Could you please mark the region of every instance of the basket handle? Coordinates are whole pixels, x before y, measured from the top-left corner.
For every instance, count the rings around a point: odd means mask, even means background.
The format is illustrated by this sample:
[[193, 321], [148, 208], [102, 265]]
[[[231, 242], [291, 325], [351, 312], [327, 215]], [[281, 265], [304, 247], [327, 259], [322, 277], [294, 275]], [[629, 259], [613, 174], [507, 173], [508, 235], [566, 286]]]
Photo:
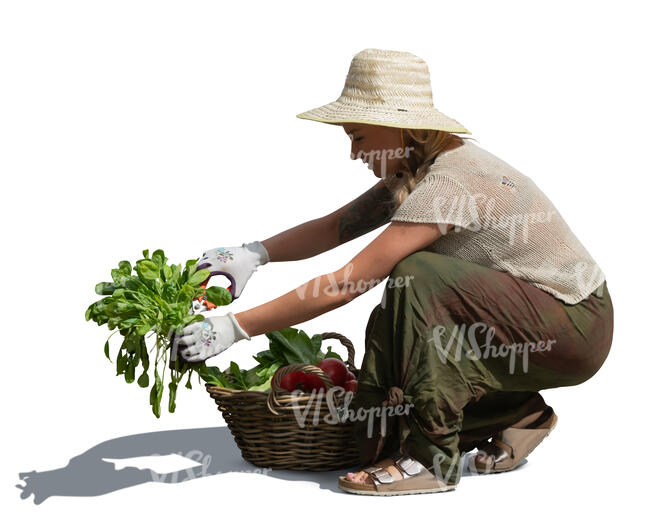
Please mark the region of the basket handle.
[[[270, 392], [267, 399], [267, 405], [269, 409], [273, 414], [278, 415], [285, 411], [290, 410], [298, 406], [290, 396], [290, 394], [280, 386], [281, 379], [286, 374], [293, 371], [301, 371], [316, 374], [325, 384], [327, 391], [335, 385], [328, 375], [315, 365], [300, 363], [280, 367], [277, 371], [272, 381]], [[348, 357], [345, 363], [349, 369], [356, 371], [354, 364], [355, 350], [353, 344], [348, 338], [341, 334], [336, 332], [323, 332], [321, 335], [323, 340], [334, 338], [338, 339], [343, 345], [347, 349]]]
[[355, 355], [355, 351], [354, 347], [352, 343], [348, 338], [341, 334], [336, 332], [322, 332], [321, 335], [323, 340], [333, 338], [338, 339], [341, 343], [347, 350], [348, 357], [345, 363], [349, 369], [357, 370], [354, 365]]
[[278, 415], [282, 413], [299, 407], [289, 392], [281, 387], [280, 383], [284, 375], [294, 371], [302, 371], [308, 374], [315, 374], [324, 382], [327, 391], [335, 385], [329, 376], [318, 367], [314, 365], [302, 363], [296, 363], [278, 368], [271, 383], [271, 388], [267, 398], [267, 404], [268, 408], [274, 415]]

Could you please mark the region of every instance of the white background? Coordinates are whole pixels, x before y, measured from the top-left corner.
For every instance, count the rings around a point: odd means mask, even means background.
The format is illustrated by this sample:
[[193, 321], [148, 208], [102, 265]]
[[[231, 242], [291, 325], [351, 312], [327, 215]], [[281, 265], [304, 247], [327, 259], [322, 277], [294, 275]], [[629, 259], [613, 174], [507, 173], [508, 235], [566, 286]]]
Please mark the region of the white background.
[[[0, 14], [0, 169], [1, 173], [3, 382], [2, 493], [3, 518], [25, 528], [55, 524], [109, 528], [121, 525], [274, 527], [292, 520], [304, 528], [378, 524], [438, 526], [474, 524], [501, 528], [640, 525], [646, 492], [642, 452], [647, 438], [647, 217], [648, 179], [647, 30], [640, 2], [327, 2], [320, 3], [148, 2], [132, 1], [3, 2]], [[124, 383], [101, 353], [107, 330], [84, 321], [85, 307], [96, 298], [92, 289], [120, 259], [136, 260], [143, 248], [162, 248], [178, 263], [216, 246], [229, 246], [264, 238], [340, 207], [377, 182], [363, 165], [348, 158], [349, 142], [341, 128], [297, 119], [294, 114], [337, 99], [353, 54], [370, 47], [411, 51], [430, 64], [435, 106], [466, 126], [481, 145], [537, 181], [606, 273], [615, 309], [615, 340], [603, 370], [581, 386], [543, 392], [559, 415], [558, 427], [519, 471], [491, 477], [464, 477], [454, 493], [377, 499], [338, 493], [334, 474], [257, 472], [239, 457], [214, 403], [195, 380], [194, 390], [180, 389], [177, 411], [155, 419], [148, 405], [148, 390]], [[309, 279], [342, 266], [380, 231], [311, 259], [263, 266], [231, 308], [236, 313], [281, 295]], [[383, 284], [348, 305], [299, 326], [311, 334], [335, 329], [353, 339], [361, 356], [366, 317], [381, 298]], [[211, 453], [213, 475], [172, 484], [152, 481], [151, 468], [159, 472], [188, 467], [171, 458], [119, 460], [195, 450]], [[232, 358], [249, 367], [252, 354], [266, 347], [266, 337], [238, 343], [212, 362], [224, 367]], [[41, 498], [20, 499], [19, 473], [36, 471], [29, 485]]]

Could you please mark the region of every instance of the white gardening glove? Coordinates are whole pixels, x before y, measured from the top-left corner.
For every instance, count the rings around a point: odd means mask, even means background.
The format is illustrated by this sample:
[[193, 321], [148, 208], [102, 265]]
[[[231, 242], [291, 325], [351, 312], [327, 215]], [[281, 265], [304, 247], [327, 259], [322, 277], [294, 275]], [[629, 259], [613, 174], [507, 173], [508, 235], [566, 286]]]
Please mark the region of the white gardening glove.
[[243, 339], [251, 340], [247, 333], [240, 326], [233, 313], [230, 312], [223, 316], [206, 317], [203, 321], [193, 323], [185, 327], [177, 338], [174, 348], [186, 362], [200, 362], [219, 354], [236, 342]]
[[266, 264], [270, 258], [266, 249], [258, 240], [251, 243], [244, 243], [239, 247], [220, 247], [206, 251], [197, 263], [197, 267], [206, 268], [216, 275], [225, 275], [231, 283], [231, 294], [234, 300], [239, 297], [249, 279], [259, 266]]

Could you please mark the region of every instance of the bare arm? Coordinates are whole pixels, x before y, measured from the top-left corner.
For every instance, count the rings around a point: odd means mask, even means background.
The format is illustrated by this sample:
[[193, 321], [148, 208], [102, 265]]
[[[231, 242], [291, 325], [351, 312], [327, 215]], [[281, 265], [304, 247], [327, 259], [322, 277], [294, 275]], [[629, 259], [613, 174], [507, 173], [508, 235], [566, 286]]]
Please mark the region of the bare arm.
[[329, 250], [369, 232], [388, 222], [394, 210], [391, 194], [382, 181], [352, 201], [337, 210], [326, 216], [303, 223], [262, 241], [269, 254], [270, 261], [291, 261], [305, 259]]
[[249, 336], [253, 336], [288, 327], [304, 322], [348, 303], [385, 279], [400, 260], [410, 254], [427, 246], [443, 235], [437, 224], [398, 222], [392, 222], [385, 230], [343, 267], [332, 273], [321, 275], [277, 298], [248, 310], [235, 314], [236, 319]]

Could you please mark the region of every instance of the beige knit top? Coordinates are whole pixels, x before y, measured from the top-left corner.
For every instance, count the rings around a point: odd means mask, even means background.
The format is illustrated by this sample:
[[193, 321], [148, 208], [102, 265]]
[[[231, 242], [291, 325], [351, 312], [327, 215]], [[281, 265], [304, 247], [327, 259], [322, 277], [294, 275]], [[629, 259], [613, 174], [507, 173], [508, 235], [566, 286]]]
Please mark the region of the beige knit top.
[[509, 273], [530, 283], [568, 304], [578, 303], [599, 287], [605, 279], [603, 272], [576, 237], [550, 201], [531, 179], [470, 140], [465, 140], [465, 144], [439, 154], [425, 176], [392, 215], [391, 221], [451, 224], [456, 226], [426, 249]]

